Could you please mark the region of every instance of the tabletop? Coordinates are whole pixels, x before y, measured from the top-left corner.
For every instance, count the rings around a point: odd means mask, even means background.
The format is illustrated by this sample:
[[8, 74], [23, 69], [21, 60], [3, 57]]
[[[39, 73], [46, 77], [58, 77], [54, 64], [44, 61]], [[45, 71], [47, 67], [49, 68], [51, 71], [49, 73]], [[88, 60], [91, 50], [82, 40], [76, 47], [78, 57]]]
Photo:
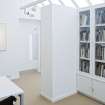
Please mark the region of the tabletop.
[[7, 78], [5, 77], [0, 77], [0, 98], [5, 98], [6, 97], [13, 96], [20, 95], [24, 93], [22, 89], [13, 82]]

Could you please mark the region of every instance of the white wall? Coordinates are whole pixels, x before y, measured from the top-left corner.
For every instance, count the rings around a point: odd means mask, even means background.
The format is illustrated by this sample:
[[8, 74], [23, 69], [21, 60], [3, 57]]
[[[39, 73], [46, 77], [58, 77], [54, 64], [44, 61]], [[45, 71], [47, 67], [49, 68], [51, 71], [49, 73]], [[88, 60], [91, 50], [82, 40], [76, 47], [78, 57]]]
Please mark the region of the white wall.
[[27, 4], [36, 0], [20, 0], [20, 4], [21, 6], [25, 4]]
[[0, 22], [4, 22], [3, 21], [7, 23], [7, 51], [4, 52], [0, 52], [0, 75], [3, 75], [8, 74], [8, 75], [12, 74], [16, 74], [16, 72], [23, 70], [36, 68], [37, 66], [36, 60], [33, 61], [29, 59], [29, 35], [30, 35], [32, 31], [31, 27], [33, 27], [39, 25], [39, 23], [35, 23], [35, 25], [34, 26], [34, 22], [29, 23], [28, 21], [28, 23], [22, 22], [20, 22], [18, 18], [19, 18], [19, 4], [20, 6], [19, 0], [1, 0], [0, 3]]

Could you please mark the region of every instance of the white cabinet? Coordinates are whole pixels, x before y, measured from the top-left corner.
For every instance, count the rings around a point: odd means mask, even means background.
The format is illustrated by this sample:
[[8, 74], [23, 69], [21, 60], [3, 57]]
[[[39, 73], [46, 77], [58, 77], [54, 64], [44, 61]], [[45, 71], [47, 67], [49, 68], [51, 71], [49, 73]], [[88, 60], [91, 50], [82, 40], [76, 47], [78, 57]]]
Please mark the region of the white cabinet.
[[78, 90], [83, 93], [89, 96], [92, 96], [92, 80], [89, 78], [81, 76], [78, 76]]
[[104, 102], [105, 104], [105, 83], [104, 82], [96, 81], [98, 80], [93, 80], [93, 91], [94, 89], [93, 93], [93, 97], [100, 101]]
[[78, 76], [78, 83], [77, 88], [78, 86], [78, 91], [82, 93], [95, 99], [101, 102], [105, 103], [105, 82], [99, 81], [101, 80], [96, 80], [96, 79], [83, 76], [79, 75]]
[[78, 91], [79, 91], [100, 101], [105, 102], [105, 4], [97, 6], [93, 6], [89, 8], [80, 9], [79, 16], [79, 43], [80, 43], [78, 47], [80, 48], [79, 53], [79, 59], [78, 66], [79, 64], [78, 77]]

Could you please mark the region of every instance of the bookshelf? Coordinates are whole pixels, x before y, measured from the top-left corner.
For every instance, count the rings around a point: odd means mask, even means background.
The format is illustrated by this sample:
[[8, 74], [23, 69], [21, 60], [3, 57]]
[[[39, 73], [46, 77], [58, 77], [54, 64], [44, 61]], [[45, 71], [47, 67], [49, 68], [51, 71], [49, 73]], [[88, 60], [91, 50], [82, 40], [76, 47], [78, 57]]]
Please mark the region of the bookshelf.
[[105, 78], [105, 7], [101, 7], [103, 8], [96, 8], [95, 11], [95, 42], [96, 40], [95, 47], [95, 60], [96, 58], [95, 63], [95, 75], [100, 77]]
[[79, 43], [78, 48], [79, 46], [79, 52], [78, 56], [79, 60], [78, 64], [77, 81], [77, 88], [79, 92], [91, 97], [104, 103], [105, 104], [105, 68], [105, 4], [97, 6], [94, 6], [87, 8], [80, 9], [79, 14]]
[[80, 72], [89, 73], [90, 71], [90, 10], [88, 10], [80, 12]]

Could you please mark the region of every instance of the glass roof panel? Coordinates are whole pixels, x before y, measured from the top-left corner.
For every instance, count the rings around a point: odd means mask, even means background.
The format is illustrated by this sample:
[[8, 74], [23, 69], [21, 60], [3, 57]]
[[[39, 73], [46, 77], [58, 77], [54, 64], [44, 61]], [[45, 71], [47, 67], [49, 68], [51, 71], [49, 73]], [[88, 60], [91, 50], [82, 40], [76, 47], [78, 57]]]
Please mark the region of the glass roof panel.
[[47, 0], [42, 3], [44, 6], [45, 6], [50, 4], [48, 0]]
[[71, 0], [60, 0], [65, 4], [63, 5], [71, 7], [76, 8], [76, 7]]
[[62, 4], [58, 1], [60, 0], [51, 0], [52, 4], [56, 4], [60, 5]]
[[85, 7], [86, 7], [90, 6], [88, 2], [86, 1], [88, 0], [74, 0], [76, 3], [80, 8]]
[[90, 0], [90, 1], [92, 4], [93, 5], [102, 4], [100, 3], [105, 3], [105, 0]]
[[37, 7], [42, 8], [43, 6], [43, 4], [39, 3], [41, 4], [37, 4]]

